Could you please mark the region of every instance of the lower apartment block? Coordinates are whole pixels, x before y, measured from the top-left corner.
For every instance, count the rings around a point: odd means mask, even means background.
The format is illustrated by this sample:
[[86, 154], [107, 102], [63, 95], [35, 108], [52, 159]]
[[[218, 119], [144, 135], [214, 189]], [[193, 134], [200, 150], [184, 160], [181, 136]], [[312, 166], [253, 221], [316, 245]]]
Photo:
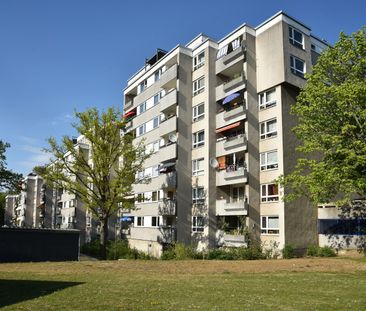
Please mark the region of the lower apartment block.
[[[288, 203], [281, 200], [286, 190], [277, 185], [276, 179], [291, 172], [296, 162], [296, 147], [298, 142], [290, 130], [297, 123], [289, 111], [305, 82], [304, 74], [310, 71], [319, 54], [327, 45], [312, 34], [310, 28], [281, 11], [256, 27], [242, 25], [217, 42], [202, 33], [184, 46], [177, 46], [169, 52], [160, 50], [145, 62], [144, 66], [128, 80], [124, 93], [124, 116], [128, 121], [125, 131], [133, 133], [135, 143], [143, 140], [151, 157], [146, 160], [144, 170], [138, 173], [134, 187], [135, 197], [135, 208], [129, 211], [121, 210], [121, 231], [132, 246], [156, 256], [160, 255], [164, 248], [174, 242], [193, 245], [199, 249], [227, 246], [244, 246], [248, 244], [248, 232], [251, 243], [259, 243], [267, 247], [275, 245], [280, 248], [289, 243], [298, 249], [304, 249], [310, 244], [317, 244], [317, 209], [304, 199]], [[138, 181], [147, 177], [151, 180], [147, 183]]]

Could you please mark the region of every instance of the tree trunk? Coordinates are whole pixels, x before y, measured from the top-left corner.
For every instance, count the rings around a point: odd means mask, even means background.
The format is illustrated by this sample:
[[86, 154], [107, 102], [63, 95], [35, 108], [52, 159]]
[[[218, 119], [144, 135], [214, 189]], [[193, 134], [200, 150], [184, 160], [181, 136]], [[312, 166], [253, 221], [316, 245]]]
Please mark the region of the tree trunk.
[[100, 238], [100, 259], [102, 260], [106, 260], [107, 258], [107, 250], [108, 232], [108, 217], [102, 220], [101, 219], [102, 226], [102, 230]]

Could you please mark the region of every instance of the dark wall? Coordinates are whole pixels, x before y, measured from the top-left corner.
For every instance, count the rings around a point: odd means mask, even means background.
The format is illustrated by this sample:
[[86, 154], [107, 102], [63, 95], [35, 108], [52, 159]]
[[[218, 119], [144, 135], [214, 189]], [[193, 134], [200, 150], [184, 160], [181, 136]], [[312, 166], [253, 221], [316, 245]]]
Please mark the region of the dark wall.
[[8, 262], [51, 261], [71, 261], [79, 259], [79, 231], [75, 230], [59, 230], [37, 229], [9, 228], [0, 228], [0, 262]]

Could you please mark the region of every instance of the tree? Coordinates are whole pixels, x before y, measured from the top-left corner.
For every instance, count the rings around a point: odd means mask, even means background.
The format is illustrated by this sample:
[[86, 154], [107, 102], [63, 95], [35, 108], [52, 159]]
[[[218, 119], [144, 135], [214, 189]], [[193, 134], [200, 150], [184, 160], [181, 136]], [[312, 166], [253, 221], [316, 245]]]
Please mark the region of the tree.
[[126, 121], [122, 119], [119, 112], [111, 107], [106, 112], [100, 113], [95, 108], [79, 113], [75, 113], [78, 122], [72, 125], [84, 137], [90, 151], [85, 154], [85, 148], [80, 148], [71, 137], [66, 136], [62, 138], [62, 143], [58, 144], [54, 138], [49, 139], [50, 148], [45, 150], [53, 154], [54, 160], [50, 165], [36, 171], [53, 187], [60, 187], [75, 195], [84, 203], [84, 207], [90, 210], [95, 218], [100, 221], [102, 229], [100, 242], [101, 246], [101, 259], [106, 259], [106, 245], [108, 238], [108, 221], [111, 216], [116, 214], [122, 202], [124, 207], [131, 204], [129, 197], [132, 195], [132, 185], [135, 181], [135, 174], [142, 169], [142, 165], [147, 156], [142, 141], [134, 146], [132, 132], [121, 136], [121, 130], [125, 125]]
[[23, 177], [22, 174], [15, 173], [10, 170], [7, 169], [6, 157], [5, 155], [6, 149], [10, 147], [10, 144], [4, 142], [0, 140], [0, 189], [6, 189], [12, 191], [10, 192], [15, 192], [19, 191], [20, 183]]
[[[292, 108], [292, 113], [298, 117], [298, 125], [293, 129], [300, 142], [298, 150], [301, 154], [297, 161], [297, 165], [293, 173], [282, 179], [288, 194], [286, 198], [290, 200], [298, 196], [304, 195], [310, 198], [315, 204], [332, 202], [344, 210], [346, 214], [355, 217], [365, 217], [365, 204], [361, 204], [354, 199], [366, 199], [366, 48], [365, 27], [349, 36], [341, 33], [339, 40], [334, 46], [326, 49], [319, 58], [311, 74], [307, 76], [307, 83], [299, 95], [296, 103]], [[364, 242], [361, 247], [365, 246]]]

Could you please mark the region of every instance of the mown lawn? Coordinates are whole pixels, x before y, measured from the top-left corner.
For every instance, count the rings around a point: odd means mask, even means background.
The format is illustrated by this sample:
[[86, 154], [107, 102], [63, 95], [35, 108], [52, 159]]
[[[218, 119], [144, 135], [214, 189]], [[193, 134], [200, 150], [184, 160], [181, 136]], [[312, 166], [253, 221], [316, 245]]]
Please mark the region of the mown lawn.
[[244, 261], [139, 261], [94, 262], [90, 261], [61, 263], [0, 264], [0, 309], [5, 310], [220, 310], [366, 310], [366, 262], [362, 260], [338, 259], [296, 259], [290, 260]]

